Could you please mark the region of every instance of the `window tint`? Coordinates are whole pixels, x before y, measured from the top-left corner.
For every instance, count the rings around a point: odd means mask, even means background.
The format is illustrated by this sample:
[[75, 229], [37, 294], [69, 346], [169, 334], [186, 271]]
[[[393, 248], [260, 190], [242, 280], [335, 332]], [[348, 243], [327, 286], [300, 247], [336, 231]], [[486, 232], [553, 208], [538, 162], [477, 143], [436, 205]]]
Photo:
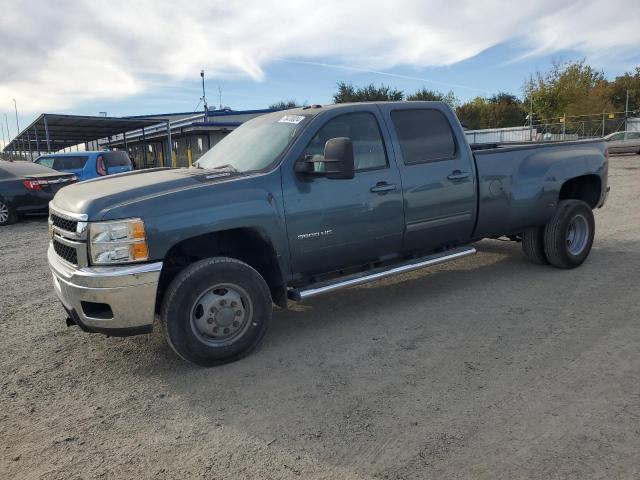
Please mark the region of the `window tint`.
[[328, 140], [338, 137], [349, 137], [353, 143], [355, 171], [387, 167], [387, 157], [377, 120], [373, 114], [365, 112], [358, 112], [341, 115], [327, 122], [318, 132], [306, 148], [304, 154], [314, 156], [319, 163], [323, 160], [324, 146]]
[[631, 133], [627, 133], [626, 136], [627, 139], [640, 139], [640, 132], [629, 132]]
[[420, 110], [397, 110], [392, 112], [391, 116], [399, 141], [403, 158], [405, 164], [410, 164], [430, 162], [449, 159], [454, 157], [456, 152], [455, 140], [449, 122], [440, 111], [432, 109], [424, 109]]
[[127, 153], [123, 151], [116, 151], [114, 152], [108, 152], [103, 154], [105, 159], [106, 165], [107, 168], [114, 167], [123, 167], [131, 166], [131, 162], [129, 157]]
[[55, 157], [41, 157], [36, 160], [35, 163], [45, 166], [49, 168], [53, 168], [54, 158]]
[[87, 156], [61, 156], [59, 157], [54, 157], [53, 168], [56, 170], [71, 170], [82, 169], [86, 163], [88, 158]]

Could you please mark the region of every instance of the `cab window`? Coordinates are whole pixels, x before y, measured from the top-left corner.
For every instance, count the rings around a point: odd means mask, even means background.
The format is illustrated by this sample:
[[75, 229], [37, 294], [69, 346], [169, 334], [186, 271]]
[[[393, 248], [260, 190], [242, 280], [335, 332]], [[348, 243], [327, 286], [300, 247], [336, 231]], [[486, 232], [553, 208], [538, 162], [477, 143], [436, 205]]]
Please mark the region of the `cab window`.
[[36, 160], [35, 163], [49, 168], [53, 168], [54, 158], [52, 157], [41, 157]]
[[397, 134], [402, 154], [403, 160], [406, 165], [435, 162], [454, 158], [456, 154], [456, 143], [448, 120], [440, 111], [432, 109], [396, 110], [390, 113]]
[[388, 167], [388, 163], [384, 144], [377, 120], [373, 114], [366, 112], [358, 112], [341, 115], [330, 120], [322, 127], [311, 141], [305, 150], [304, 155], [313, 156], [317, 171], [323, 171], [324, 147], [328, 140], [339, 137], [347, 137], [351, 139], [354, 151], [354, 162], [355, 172]]

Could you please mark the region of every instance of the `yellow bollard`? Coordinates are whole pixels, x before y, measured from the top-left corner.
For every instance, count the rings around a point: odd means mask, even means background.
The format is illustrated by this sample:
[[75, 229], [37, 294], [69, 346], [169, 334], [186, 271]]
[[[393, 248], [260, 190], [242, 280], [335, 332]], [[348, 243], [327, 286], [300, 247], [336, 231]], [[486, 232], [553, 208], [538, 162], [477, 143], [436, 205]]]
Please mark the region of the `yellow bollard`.
[[192, 165], [192, 151], [190, 147], [187, 150], [188, 166], [191, 167]]
[[175, 168], [177, 168], [177, 154], [173, 149], [172, 151], [172, 166]]

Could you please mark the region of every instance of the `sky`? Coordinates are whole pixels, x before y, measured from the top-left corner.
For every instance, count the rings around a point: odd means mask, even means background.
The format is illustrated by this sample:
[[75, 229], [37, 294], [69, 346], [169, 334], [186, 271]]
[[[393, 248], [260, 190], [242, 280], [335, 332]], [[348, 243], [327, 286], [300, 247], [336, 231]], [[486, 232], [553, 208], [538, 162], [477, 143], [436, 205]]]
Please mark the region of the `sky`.
[[425, 88], [447, 92], [452, 90], [461, 101], [502, 91], [521, 95], [524, 82], [533, 72], [549, 70], [552, 62], [584, 59], [611, 78], [640, 66], [640, 0], [538, 0], [531, 2], [480, 0], [371, 0], [367, 1], [303, 0], [193, 0], [177, 2], [158, 0], [58, 0], [54, 1], [0, 0], [0, 119], [7, 136], [4, 113], [7, 117], [11, 138], [17, 131], [13, 98], [16, 102], [22, 129], [41, 112], [95, 115], [102, 111], [114, 116], [185, 112], [201, 109], [201, 69], [205, 71], [206, 98], [210, 106], [224, 105], [236, 110], [266, 108], [273, 102], [290, 99], [311, 104], [330, 103], [339, 80], [361, 85], [380, 83], [409, 92]]

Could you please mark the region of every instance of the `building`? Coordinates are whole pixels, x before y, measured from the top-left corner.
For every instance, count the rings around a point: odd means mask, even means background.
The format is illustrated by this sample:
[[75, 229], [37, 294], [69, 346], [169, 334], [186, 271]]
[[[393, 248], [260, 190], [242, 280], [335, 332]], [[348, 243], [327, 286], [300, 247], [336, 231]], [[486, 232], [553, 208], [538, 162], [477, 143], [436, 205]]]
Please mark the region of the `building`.
[[127, 150], [139, 169], [165, 166], [184, 167], [190, 166], [199, 158], [225, 136], [244, 122], [257, 116], [276, 111], [272, 109], [234, 111], [228, 108], [220, 110], [210, 110], [196, 113], [190, 112], [122, 117], [88, 116], [42, 113], [33, 122], [5, 146], [4, 151], [10, 158], [33, 160], [42, 154], [61, 151], [114, 149]]
[[[123, 149], [128, 151], [130, 156], [139, 168], [150, 168], [164, 166], [186, 167], [191, 165], [206, 152], [230, 132], [246, 121], [257, 116], [275, 111], [271, 109], [236, 111], [228, 109], [221, 110], [209, 110], [206, 116], [202, 113], [171, 113], [158, 115], [126, 117], [132, 119], [158, 120], [159, 124], [139, 129], [99, 140], [93, 147], [99, 149]], [[171, 131], [172, 155], [168, 161], [166, 153], [168, 143], [168, 125]]]

